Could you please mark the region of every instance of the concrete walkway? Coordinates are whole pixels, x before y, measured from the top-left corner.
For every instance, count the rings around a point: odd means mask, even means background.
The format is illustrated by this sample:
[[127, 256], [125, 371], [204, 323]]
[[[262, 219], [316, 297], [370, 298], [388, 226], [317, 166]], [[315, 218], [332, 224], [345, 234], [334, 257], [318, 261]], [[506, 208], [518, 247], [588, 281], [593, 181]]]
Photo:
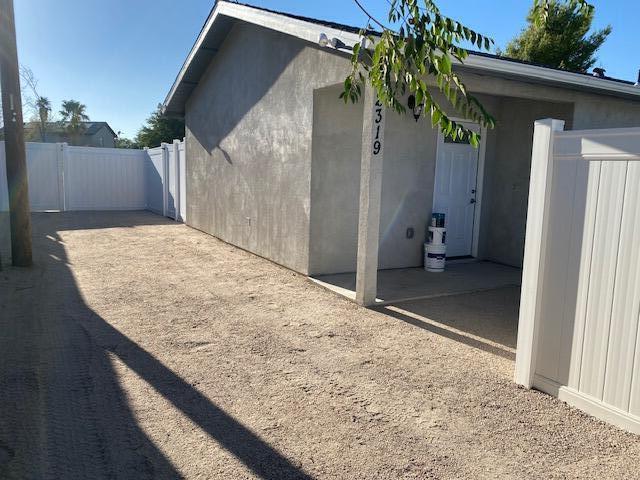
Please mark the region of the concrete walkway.
[[366, 309], [313, 284], [308, 279], [185, 226], [148, 213], [90, 212], [34, 215], [35, 267], [27, 270], [8, 269], [0, 273], [0, 479], [309, 479], [500, 479], [639, 478], [640, 444], [637, 438], [587, 416], [546, 395], [518, 388], [512, 383], [518, 287], [512, 287]]
[[[511, 286], [519, 286], [521, 282], [521, 269], [511, 267], [488, 262], [449, 262], [444, 273], [430, 273], [421, 268], [382, 270], [378, 271], [378, 288], [377, 303], [381, 305], [390, 304], [411, 300], [435, 298], [445, 296], [465, 294], [496, 289]], [[356, 278], [355, 273], [338, 274], [313, 277], [312, 280], [325, 287], [350, 299], [355, 299]]]

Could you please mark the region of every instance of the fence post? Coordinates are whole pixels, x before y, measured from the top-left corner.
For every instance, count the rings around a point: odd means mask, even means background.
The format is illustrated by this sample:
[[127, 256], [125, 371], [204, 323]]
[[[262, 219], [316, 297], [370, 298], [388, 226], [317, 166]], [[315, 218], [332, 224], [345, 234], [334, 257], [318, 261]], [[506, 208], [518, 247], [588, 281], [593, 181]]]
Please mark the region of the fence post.
[[528, 388], [532, 388], [536, 366], [536, 359], [544, 276], [546, 264], [548, 228], [551, 189], [553, 180], [554, 160], [553, 151], [554, 133], [564, 129], [564, 120], [545, 119], [535, 122], [532, 154], [524, 255], [515, 372], [515, 382]]
[[181, 141], [183, 147], [182, 158], [182, 162], [184, 162], [184, 175], [185, 179], [184, 184], [184, 189], [181, 188], [181, 192], [184, 191], [185, 202], [183, 206], [184, 208], [184, 216], [180, 218], [182, 218], [182, 222], [186, 224], [187, 222], [188, 195], [187, 182], [187, 167], [186, 163], [187, 155], [187, 150], [186, 135]]
[[62, 212], [66, 211], [66, 193], [65, 174], [65, 170], [67, 163], [67, 143], [56, 143], [56, 152], [58, 172], [58, 187], [59, 197], [58, 204], [59, 208]]
[[149, 151], [148, 153], [149, 148], [145, 146], [143, 149], [145, 155], [144, 160], [143, 168], [144, 174], [144, 186], [143, 184], [145, 199], [145, 210], [149, 210], [149, 176], [150, 178], [149, 170], [150, 166], [149, 165], [150, 160]]
[[175, 186], [174, 195], [175, 221], [178, 222], [180, 218], [180, 155], [179, 153], [180, 141], [174, 138], [173, 144], [174, 160], [175, 158], [174, 167], [174, 182]]
[[161, 143], [162, 153], [162, 174], [163, 196], [163, 216], [167, 217], [168, 213], [168, 199], [169, 195], [168, 174], [168, 166], [169, 162], [168, 153], [167, 143]]

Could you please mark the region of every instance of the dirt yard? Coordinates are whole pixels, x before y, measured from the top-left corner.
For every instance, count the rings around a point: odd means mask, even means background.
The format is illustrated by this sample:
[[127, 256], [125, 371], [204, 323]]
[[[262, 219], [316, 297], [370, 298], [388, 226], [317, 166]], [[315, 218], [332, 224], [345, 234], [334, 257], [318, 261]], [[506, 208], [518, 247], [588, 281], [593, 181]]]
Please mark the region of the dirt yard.
[[36, 266], [30, 270], [5, 269], [0, 275], [0, 478], [23, 479], [179, 478], [358, 479], [438, 478], [640, 478], [640, 440], [591, 418], [544, 394], [517, 388], [512, 381], [518, 291], [510, 289], [405, 304], [373, 311], [360, 308], [309, 282], [306, 278], [182, 225], [145, 213], [37, 214], [34, 219]]

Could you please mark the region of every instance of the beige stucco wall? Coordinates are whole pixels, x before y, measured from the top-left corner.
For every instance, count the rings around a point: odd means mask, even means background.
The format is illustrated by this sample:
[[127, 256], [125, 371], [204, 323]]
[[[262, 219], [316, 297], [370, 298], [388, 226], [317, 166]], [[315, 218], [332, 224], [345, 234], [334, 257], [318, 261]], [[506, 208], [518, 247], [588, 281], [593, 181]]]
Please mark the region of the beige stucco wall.
[[[187, 217], [191, 226], [300, 272], [316, 274], [355, 270], [357, 230], [362, 105], [346, 106], [337, 98], [340, 84], [349, 70], [348, 58], [271, 30], [240, 24], [234, 27], [187, 104], [187, 186], [189, 196]], [[463, 80], [497, 118], [497, 128], [486, 135], [487, 152], [479, 251], [481, 257], [519, 266], [522, 258], [533, 123], [536, 119], [551, 116], [564, 118], [577, 129], [640, 125], [639, 103], [578, 91], [516, 81], [463, 71]], [[379, 267], [394, 268], [421, 265], [424, 231], [431, 213], [436, 154], [437, 132], [424, 119], [419, 122], [387, 112], [381, 211]], [[415, 237], [407, 239], [407, 229], [414, 228]]]
[[339, 99], [340, 85], [314, 91], [313, 147], [311, 173], [311, 185], [309, 255], [309, 274], [349, 272], [354, 271], [357, 251], [360, 175], [361, 143], [363, 104], [346, 104]]
[[565, 120], [569, 129], [573, 119], [573, 105], [569, 103], [556, 103], [508, 97], [495, 97], [494, 115], [497, 121], [495, 130], [491, 132], [494, 140], [488, 149], [485, 161], [485, 170], [480, 228], [479, 257], [518, 267], [522, 265], [527, 212], [531, 158], [534, 122], [542, 118], [554, 118]]
[[189, 193], [187, 216], [189, 225], [302, 273], [308, 272], [311, 160], [313, 120], [313, 93], [315, 89], [342, 81], [348, 72], [349, 64], [347, 57], [338, 56], [286, 35], [246, 24], [239, 24], [233, 28], [191, 97], [186, 107], [187, 189]]

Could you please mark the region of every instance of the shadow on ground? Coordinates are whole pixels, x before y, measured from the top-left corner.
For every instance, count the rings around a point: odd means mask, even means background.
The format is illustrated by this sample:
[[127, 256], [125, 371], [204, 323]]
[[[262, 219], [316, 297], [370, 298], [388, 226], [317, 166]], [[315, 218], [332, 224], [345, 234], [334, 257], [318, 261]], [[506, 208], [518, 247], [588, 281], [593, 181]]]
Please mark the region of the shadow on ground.
[[398, 303], [390, 306], [376, 307], [378, 311], [419, 328], [467, 345], [510, 360], [515, 360], [515, 350], [516, 346], [520, 287], [513, 286], [469, 294]]
[[[88, 216], [69, 214], [35, 216], [34, 233], [35, 266], [31, 269], [9, 269], [0, 273], [0, 353], [0, 478], [79, 478], [182, 478], [180, 473], [139, 427], [121, 388], [109, 357], [116, 356], [224, 448], [238, 459], [257, 477], [273, 479], [311, 478], [255, 434], [222, 410], [139, 345], [129, 339], [90, 309], [84, 302], [68, 265], [67, 254], [58, 232], [62, 230], [137, 226], [117, 214]], [[140, 222], [171, 222], [163, 218], [141, 213]], [[126, 219], [139, 219], [128, 212]]]

